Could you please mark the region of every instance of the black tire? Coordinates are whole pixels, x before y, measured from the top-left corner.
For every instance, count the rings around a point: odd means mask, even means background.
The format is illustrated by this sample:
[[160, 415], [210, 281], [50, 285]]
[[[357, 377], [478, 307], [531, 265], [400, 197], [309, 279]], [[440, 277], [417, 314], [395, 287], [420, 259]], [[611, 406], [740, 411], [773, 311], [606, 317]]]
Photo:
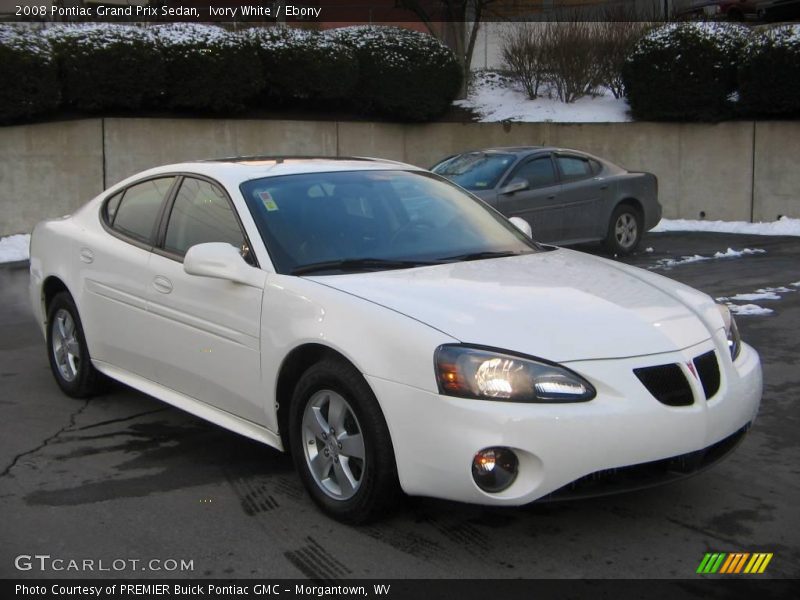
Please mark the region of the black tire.
[[[362, 375], [351, 365], [342, 359], [329, 357], [310, 367], [302, 376], [293, 394], [290, 410], [289, 431], [290, 447], [295, 466], [306, 489], [314, 501], [324, 513], [340, 521], [351, 524], [361, 524], [386, 514], [400, 495], [395, 459], [388, 428], [375, 396]], [[327, 421], [335, 421], [331, 412], [332, 398], [343, 398], [345, 415], [342, 426], [323, 440], [321, 434], [307, 426], [306, 410], [315, 411]], [[363, 460], [359, 460], [356, 453], [351, 456], [346, 456], [347, 448], [336, 441], [350, 435], [359, 430], [363, 441]], [[357, 482], [355, 489], [346, 490], [338, 481], [344, 467]], [[323, 471], [327, 467], [328, 478], [318, 482], [310, 465], [314, 458], [320, 459]], [[339, 486], [339, 493], [331, 489]]]
[[[48, 308], [47, 329], [47, 349], [51, 370], [58, 385], [65, 394], [74, 398], [87, 398], [101, 391], [103, 380], [102, 376], [92, 365], [79, 314], [72, 297], [66, 292], [61, 292], [52, 299]], [[63, 335], [58, 327], [64, 323], [67, 314], [73, 325], [69, 346], [73, 352], [74, 360], [67, 359], [66, 366], [70, 373], [65, 372], [59, 364], [57, 347], [68, 348]]]
[[640, 210], [629, 204], [621, 204], [616, 207], [610, 218], [605, 244], [606, 249], [613, 255], [627, 255], [635, 251], [641, 241], [643, 233], [643, 218]]

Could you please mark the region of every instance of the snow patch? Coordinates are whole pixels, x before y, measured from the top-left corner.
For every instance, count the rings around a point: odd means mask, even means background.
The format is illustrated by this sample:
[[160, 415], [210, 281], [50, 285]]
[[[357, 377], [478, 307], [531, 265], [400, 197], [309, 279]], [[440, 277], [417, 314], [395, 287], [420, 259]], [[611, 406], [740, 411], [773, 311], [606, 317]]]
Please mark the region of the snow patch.
[[740, 221], [715, 221], [674, 219], [662, 219], [659, 223], [651, 232], [692, 231], [760, 235], [793, 236], [800, 236], [800, 219], [783, 216], [778, 221], [752, 223]]
[[739, 294], [729, 297], [718, 297], [717, 301], [723, 302], [734, 301], [774, 300], [780, 300], [782, 296], [779, 294], [793, 293], [798, 291], [784, 286], [780, 286], [778, 287], [770, 287], [760, 288], [751, 293], [745, 293]]
[[733, 304], [728, 304], [731, 312], [737, 315], [747, 316], [756, 315], [766, 315], [774, 312], [772, 309], [764, 308], [754, 304], [737, 305]]
[[30, 234], [17, 234], [0, 238], [0, 263], [15, 262], [29, 259]]
[[541, 88], [542, 95], [534, 100], [530, 100], [520, 84], [509, 77], [488, 71], [475, 73], [468, 97], [454, 102], [455, 105], [472, 110], [479, 114], [478, 122], [499, 122], [504, 121], [527, 122], [624, 122], [631, 121], [627, 100], [614, 98], [613, 94], [605, 88], [598, 89], [598, 95], [582, 97], [570, 104], [561, 102], [545, 84]]
[[670, 268], [681, 265], [705, 261], [727, 258], [736, 258], [756, 254], [767, 253], [764, 249], [754, 248], [756, 249], [745, 248], [741, 250], [736, 250], [729, 248], [725, 251], [719, 251], [711, 256], [696, 255], [688, 256], [684, 256], [678, 259], [668, 258], [658, 260], [655, 265], [648, 267], [651, 269], [666, 268]]
[[724, 300], [737, 301], [744, 301], [769, 300], [778, 300], [782, 297], [780, 295], [770, 292], [766, 292], [762, 293], [748, 293], [738, 294]]

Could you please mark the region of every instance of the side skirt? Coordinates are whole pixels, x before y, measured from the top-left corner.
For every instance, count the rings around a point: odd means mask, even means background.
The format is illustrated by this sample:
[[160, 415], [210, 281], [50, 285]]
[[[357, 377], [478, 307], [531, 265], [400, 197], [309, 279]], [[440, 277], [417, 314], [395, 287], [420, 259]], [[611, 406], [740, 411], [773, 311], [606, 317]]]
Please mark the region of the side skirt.
[[280, 435], [262, 426], [163, 386], [157, 383], [109, 364], [102, 361], [91, 360], [97, 370], [111, 378], [200, 418], [236, 433], [268, 445], [284, 452]]

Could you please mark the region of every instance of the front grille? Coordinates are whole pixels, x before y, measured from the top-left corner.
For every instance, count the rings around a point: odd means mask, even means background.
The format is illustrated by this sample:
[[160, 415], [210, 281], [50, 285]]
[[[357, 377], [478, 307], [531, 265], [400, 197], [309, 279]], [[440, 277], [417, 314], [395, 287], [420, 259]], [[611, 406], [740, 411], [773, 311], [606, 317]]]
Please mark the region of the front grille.
[[713, 350], [695, 358], [693, 362], [698, 375], [702, 384], [706, 399], [710, 399], [718, 392], [720, 385], [720, 372], [716, 354]]
[[564, 500], [598, 496], [644, 488], [684, 478], [702, 471], [722, 459], [737, 446], [749, 428], [750, 423], [728, 437], [704, 449], [697, 451], [661, 460], [599, 471], [583, 477], [539, 500], [541, 501]]
[[653, 396], [659, 401], [666, 405], [673, 406], [687, 406], [693, 404], [693, 393], [690, 385], [679, 365], [675, 364], [668, 364], [634, 369], [635, 375]]

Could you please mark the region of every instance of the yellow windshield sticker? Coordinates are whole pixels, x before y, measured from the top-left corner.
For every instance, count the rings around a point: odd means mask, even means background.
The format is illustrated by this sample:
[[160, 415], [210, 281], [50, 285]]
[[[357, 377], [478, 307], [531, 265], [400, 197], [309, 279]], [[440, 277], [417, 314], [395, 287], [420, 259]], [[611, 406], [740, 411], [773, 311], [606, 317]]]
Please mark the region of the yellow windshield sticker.
[[277, 204], [271, 195], [268, 191], [262, 191], [257, 193], [267, 211], [276, 211], [280, 209]]

